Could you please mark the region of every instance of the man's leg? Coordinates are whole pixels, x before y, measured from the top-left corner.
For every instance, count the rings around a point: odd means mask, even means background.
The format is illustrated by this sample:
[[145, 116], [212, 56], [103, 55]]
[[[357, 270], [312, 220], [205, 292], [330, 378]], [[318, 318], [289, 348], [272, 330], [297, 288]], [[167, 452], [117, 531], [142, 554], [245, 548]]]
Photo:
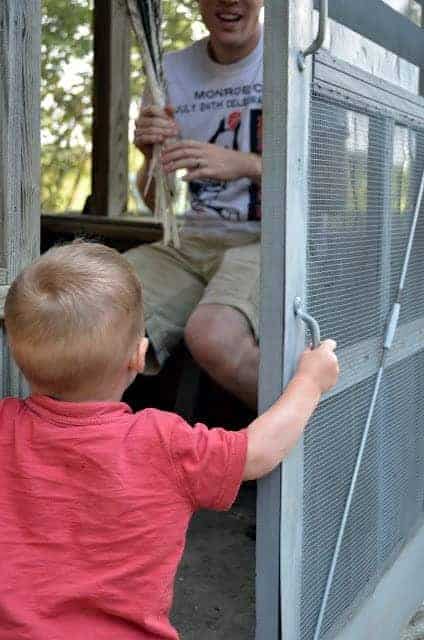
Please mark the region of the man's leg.
[[147, 358], [145, 373], [151, 374], [157, 373], [174, 348], [183, 337], [186, 324], [189, 318], [202, 296], [204, 289], [203, 283], [182, 253], [170, 247], [165, 247], [159, 244], [141, 246], [127, 252], [125, 256], [134, 267], [143, 283], [146, 330], [150, 341], [150, 346]]
[[219, 304], [201, 304], [195, 310], [188, 321], [185, 332], [186, 343], [194, 358], [201, 367], [217, 382], [224, 388], [232, 393], [256, 412], [257, 404], [258, 371], [259, 365], [259, 348], [249, 324], [244, 314], [232, 307]]
[[259, 242], [255, 241], [244, 245], [232, 247], [226, 250], [219, 267], [208, 284], [200, 303], [192, 313], [185, 329], [185, 340], [194, 358], [209, 374], [212, 378], [254, 410], [257, 406], [257, 393], [259, 358], [258, 335], [258, 314], [260, 251]]

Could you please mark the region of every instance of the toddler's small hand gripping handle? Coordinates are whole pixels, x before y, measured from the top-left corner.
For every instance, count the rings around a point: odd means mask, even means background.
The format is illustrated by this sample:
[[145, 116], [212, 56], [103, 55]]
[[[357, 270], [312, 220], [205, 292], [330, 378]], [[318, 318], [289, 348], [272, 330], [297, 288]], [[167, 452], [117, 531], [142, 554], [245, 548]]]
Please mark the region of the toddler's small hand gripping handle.
[[301, 319], [308, 327], [311, 333], [313, 346], [314, 349], [320, 346], [321, 342], [320, 329], [318, 322], [314, 318], [304, 311], [301, 299], [296, 296], [294, 303], [294, 309], [295, 315]]

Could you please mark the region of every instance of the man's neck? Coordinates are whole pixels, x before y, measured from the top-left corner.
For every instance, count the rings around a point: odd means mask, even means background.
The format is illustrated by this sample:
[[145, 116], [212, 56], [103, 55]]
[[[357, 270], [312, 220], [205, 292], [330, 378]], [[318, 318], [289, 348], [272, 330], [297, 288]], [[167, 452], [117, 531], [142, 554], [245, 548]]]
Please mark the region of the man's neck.
[[254, 51], [257, 46], [261, 36], [261, 29], [259, 24], [254, 38], [248, 43], [242, 47], [229, 47], [228, 45], [224, 45], [214, 40], [212, 36], [209, 41], [209, 54], [212, 59], [219, 64], [227, 65], [236, 63], [250, 55]]

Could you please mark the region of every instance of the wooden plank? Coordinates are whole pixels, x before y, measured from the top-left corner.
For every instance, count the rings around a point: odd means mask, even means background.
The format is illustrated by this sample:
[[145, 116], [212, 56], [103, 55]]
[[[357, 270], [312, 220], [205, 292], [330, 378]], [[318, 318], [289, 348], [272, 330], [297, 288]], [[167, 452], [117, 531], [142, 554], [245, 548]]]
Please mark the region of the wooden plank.
[[[329, 0], [329, 14], [332, 19], [365, 37], [402, 58], [421, 68], [424, 68], [424, 33], [420, 27], [381, 0]], [[314, 8], [319, 9], [319, 0], [314, 0]]]
[[[41, 31], [41, 0], [3, 0], [0, 4], [0, 197], [0, 218], [4, 223], [3, 233], [4, 265], [9, 283], [19, 271], [37, 255], [39, 244], [39, 219], [40, 211], [39, 196], [40, 174], [40, 65]], [[2, 386], [0, 394], [18, 394], [24, 391], [24, 382], [6, 349], [2, 348], [0, 362]], [[1, 342], [4, 343], [3, 327], [0, 323]], [[2, 299], [5, 290], [2, 285]]]
[[[265, 214], [262, 227], [262, 268], [260, 410], [265, 410], [279, 395], [293, 373], [298, 354], [303, 349], [303, 328], [295, 321], [293, 307], [295, 295], [303, 295], [305, 272], [305, 226], [307, 207], [307, 187], [308, 127], [311, 78], [311, 61], [303, 73], [298, 69], [297, 54], [312, 42], [312, 0], [270, 0], [265, 16], [265, 77], [264, 110], [266, 114], [264, 133], [264, 177], [263, 194]], [[302, 530], [302, 444], [281, 467], [258, 485], [257, 532], [257, 640], [276, 640], [282, 638], [298, 640], [300, 588], [300, 550]]]
[[40, 62], [41, 12], [39, 0], [23, 0], [17, 3], [12, 0], [7, 0], [1, 4], [0, 16], [3, 27], [1, 31], [0, 100], [1, 145], [0, 186], [1, 197], [0, 204], [1, 216], [5, 221], [5, 241], [6, 264], [9, 280], [13, 279], [17, 273], [37, 255], [39, 243], [40, 187]]
[[163, 232], [162, 225], [151, 218], [106, 218], [97, 216], [65, 215], [43, 214], [41, 218], [42, 231], [60, 236], [62, 234], [71, 234], [77, 237], [100, 238], [104, 241], [127, 241], [134, 245], [158, 241], [162, 238]]
[[130, 36], [129, 23], [124, 0], [96, 0], [94, 12], [94, 43], [93, 148], [92, 195], [88, 212], [100, 216], [122, 215], [127, 210], [128, 184], [128, 137], [130, 57], [129, 50]]

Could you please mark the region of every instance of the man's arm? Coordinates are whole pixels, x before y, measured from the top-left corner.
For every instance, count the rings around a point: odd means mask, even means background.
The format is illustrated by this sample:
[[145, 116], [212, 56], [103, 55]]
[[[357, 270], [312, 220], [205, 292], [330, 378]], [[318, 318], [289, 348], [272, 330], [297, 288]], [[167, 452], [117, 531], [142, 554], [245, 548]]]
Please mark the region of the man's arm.
[[248, 450], [243, 479], [248, 480], [261, 478], [271, 472], [288, 454], [300, 438], [307, 423], [318, 404], [322, 394], [336, 384], [339, 372], [337, 359], [334, 353], [336, 342], [327, 339], [317, 350], [305, 352], [300, 361], [296, 374], [282, 395], [270, 409], [256, 419], [248, 428]]

